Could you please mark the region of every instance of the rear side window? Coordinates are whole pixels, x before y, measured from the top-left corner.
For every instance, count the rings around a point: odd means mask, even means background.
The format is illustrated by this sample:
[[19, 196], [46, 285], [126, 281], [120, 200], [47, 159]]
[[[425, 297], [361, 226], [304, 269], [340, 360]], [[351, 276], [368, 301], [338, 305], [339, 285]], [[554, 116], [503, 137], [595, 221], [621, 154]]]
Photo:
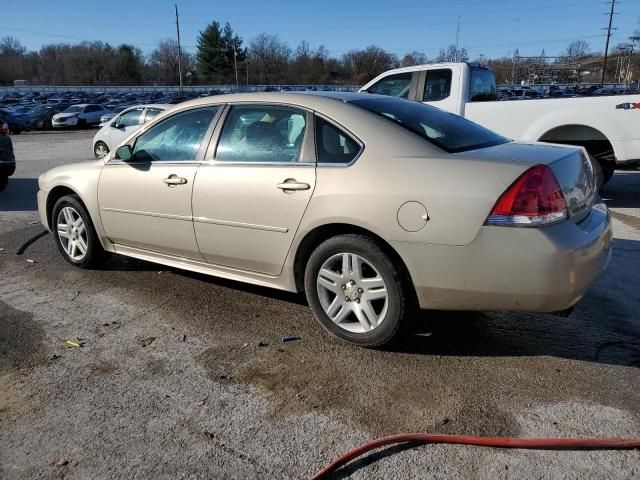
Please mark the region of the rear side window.
[[349, 164], [355, 159], [361, 150], [361, 146], [349, 135], [334, 125], [321, 118], [316, 116], [315, 119], [317, 162], [321, 164]]
[[149, 121], [162, 112], [163, 110], [155, 108], [147, 108], [146, 113], [144, 121], [145, 123]]
[[232, 107], [226, 119], [216, 152], [215, 160], [231, 162], [282, 163], [292, 163], [300, 161], [302, 144], [306, 129], [306, 115], [304, 111], [284, 106], [270, 105], [241, 105]]
[[427, 102], [430, 101], [439, 101], [445, 99], [450, 96], [452, 77], [452, 69], [436, 69], [434, 70], [427, 70], [424, 91], [423, 101]]
[[497, 99], [495, 73], [489, 69], [476, 67], [471, 67], [469, 102], [493, 101]]
[[219, 108], [218, 106], [194, 109], [172, 115], [151, 128], [137, 138], [134, 148], [134, 156], [137, 161], [193, 161], [197, 159], [197, 155], [206, 132]]
[[367, 90], [368, 93], [377, 94], [401, 98], [408, 98], [412, 77], [412, 72], [397, 74], [388, 76], [382, 79]]
[[450, 153], [454, 153], [497, 145], [509, 142], [507, 139], [481, 126], [461, 117], [421, 103], [389, 98], [379, 97], [377, 98], [367, 98], [348, 101], [353, 105], [357, 106], [388, 120], [418, 135], [433, 144]]
[[121, 115], [120, 116], [117, 121], [117, 124], [124, 127], [135, 126], [140, 124], [141, 122], [142, 109], [137, 109], [135, 110], [129, 111]]

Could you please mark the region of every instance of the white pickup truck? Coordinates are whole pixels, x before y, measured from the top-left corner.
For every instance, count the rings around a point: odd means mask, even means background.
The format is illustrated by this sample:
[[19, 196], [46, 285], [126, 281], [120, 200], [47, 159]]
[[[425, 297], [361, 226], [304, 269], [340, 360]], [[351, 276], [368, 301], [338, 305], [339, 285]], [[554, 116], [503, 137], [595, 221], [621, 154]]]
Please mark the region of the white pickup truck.
[[359, 90], [365, 92], [401, 97], [431, 105], [467, 118], [509, 138], [528, 141], [538, 141], [583, 146], [602, 168], [602, 184], [612, 177], [616, 164], [627, 164], [640, 161], [640, 95], [629, 95], [521, 100], [517, 101], [497, 101], [495, 75], [489, 68], [466, 63], [444, 63], [415, 66], [387, 71], [377, 77]]

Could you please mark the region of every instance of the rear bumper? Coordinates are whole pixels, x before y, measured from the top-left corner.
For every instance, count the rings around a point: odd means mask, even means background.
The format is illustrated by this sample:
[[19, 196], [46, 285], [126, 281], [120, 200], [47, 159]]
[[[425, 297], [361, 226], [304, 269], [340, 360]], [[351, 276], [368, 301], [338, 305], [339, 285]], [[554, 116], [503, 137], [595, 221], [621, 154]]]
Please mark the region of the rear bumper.
[[605, 205], [600, 205], [579, 225], [569, 221], [542, 228], [483, 227], [474, 242], [465, 246], [446, 246], [396, 242], [392, 243], [409, 268], [421, 308], [430, 309], [490, 311], [501, 310], [541, 312], [553, 312], [566, 309], [576, 304], [607, 266], [611, 256], [611, 220]]

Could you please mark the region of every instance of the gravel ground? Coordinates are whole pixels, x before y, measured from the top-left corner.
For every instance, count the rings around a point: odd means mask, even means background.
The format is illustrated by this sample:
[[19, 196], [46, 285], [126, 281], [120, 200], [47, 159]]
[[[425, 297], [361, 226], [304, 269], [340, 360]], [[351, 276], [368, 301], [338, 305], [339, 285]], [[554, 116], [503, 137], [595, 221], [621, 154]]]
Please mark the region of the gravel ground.
[[[116, 257], [101, 271], [76, 270], [61, 259], [49, 234], [32, 245], [22, 257], [14, 254], [21, 244], [43, 229], [37, 223], [35, 195], [38, 174], [54, 165], [89, 159], [93, 132], [54, 132], [13, 137], [19, 170], [0, 197], [0, 351], [0, 478], [304, 478], [347, 449], [376, 436], [407, 431], [514, 436], [595, 436], [640, 437], [640, 198], [640, 171], [619, 171], [604, 193], [614, 214], [615, 250], [611, 266], [569, 318], [528, 314], [423, 313], [405, 343], [394, 351], [371, 351], [348, 346], [326, 336], [301, 299], [292, 295]], [[335, 478], [599, 479], [640, 477], [640, 451], [525, 451], [439, 445], [385, 449], [340, 472]], [[299, 341], [282, 343], [282, 335], [299, 335]], [[84, 344], [81, 348], [67, 348], [68, 339]]]

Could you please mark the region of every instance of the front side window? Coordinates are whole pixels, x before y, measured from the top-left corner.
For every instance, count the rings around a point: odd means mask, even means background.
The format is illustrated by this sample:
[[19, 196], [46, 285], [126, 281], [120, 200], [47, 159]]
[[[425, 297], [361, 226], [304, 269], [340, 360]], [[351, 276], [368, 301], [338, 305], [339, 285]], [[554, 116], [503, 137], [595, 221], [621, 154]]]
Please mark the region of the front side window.
[[317, 162], [321, 164], [350, 164], [356, 157], [361, 149], [360, 145], [350, 136], [334, 125], [319, 117], [315, 117]]
[[388, 120], [418, 135], [422, 138], [450, 153], [454, 153], [476, 149], [507, 143], [509, 140], [487, 129], [464, 118], [418, 102], [408, 102], [390, 98], [373, 97], [348, 101], [352, 104]]
[[494, 72], [485, 68], [471, 67], [469, 99], [470, 102], [493, 101], [497, 99], [496, 85], [496, 81]]
[[97, 112], [101, 110], [102, 109], [97, 106], [93, 105], [90, 105], [86, 107], [84, 111], [86, 113], [92, 113]]
[[206, 133], [219, 108], [217, 105], [203, 108], [198, 108], [175, 114], [154, 126], [137, 138], [133, 150], [134, 158], [139, 161], [196, 161], [199, 149]]
[[147, 108], [146, 113], [144, 121], [145, 123], [149, 121], [162, 112], [163, 110], [155, 108]]
[[135, 126], [140, 124], [141, 122], [142, 109], [136, 109], [138, 110], [133, 110], [122, 114], [118, 119], [117, 124], [124, 127]]
[[231, 107], [221, 134], [215, 157], [217, 161], [240, 162], [275, 163], [291, 163], [300, 161], [301, 149], [306, 127], [306, 112], [289, 107], [266, 105], [239, 105]]
[[408, 98], [412, 77], [412, 72], [397, 74], [388, 76], [382, 79], [367, 90], [368, 93], [377, 94], [401, 98]]
[[433, 70], [427, 70], [426, 77], [423, 101], [427, 102], [430, 101], [439, 101], [448, 98], [451, 91], [452, 73], [452, 69], [435, 69]]

